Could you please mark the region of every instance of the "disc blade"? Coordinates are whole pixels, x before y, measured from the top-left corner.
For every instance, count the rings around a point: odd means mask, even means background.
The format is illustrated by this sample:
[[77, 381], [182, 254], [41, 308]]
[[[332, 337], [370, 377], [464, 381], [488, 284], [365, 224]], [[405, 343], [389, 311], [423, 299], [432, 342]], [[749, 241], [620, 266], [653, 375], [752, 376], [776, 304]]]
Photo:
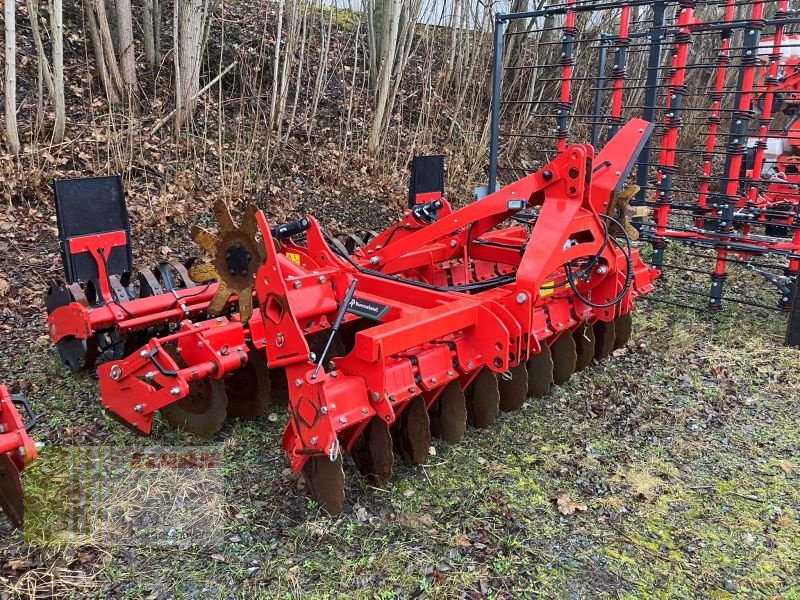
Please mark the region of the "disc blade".
[[344, 484], [343, 457], [340, 453], [335, 461], [331, 461], [328, 456], [313, 456], [306, 463], [303, 469], [303, 474], [308, 490], [321, 509], [332, 515], [336, 515], [341, 512], [345, 497]]
[[213, 281], [217, 279], [217, 273], [213, 263], [197, 263], [192, 265], [189, 271], [189, 276], [194, 283], [203, 283]]
[[394, 462], [393, 443], [389, 427], [381, 417], [373, 417], [352, 447], [350, 454], [360, 472], [374, 485], [382, 487], [387, 483], [391, 476]]
[[614, 322], [615, 336], [615, 340], [613, 346], [613, 350], [617, 350], [626, 346], [630, 338], [632, 331], [632, 313], [628, 312], [616, 318]]
[[219, 225], [219, 229], [221, 233], [228, 233], [236, 229], [236, 228], [228, 207], [223, 200], [217, 200], [214, 204], [214, 212]]
[[236, 371], [225, 381], [225, 390], [228, 401], [226, 414], [230, 417], [237, 417], [243, 420], [254, 420], [263, 415], [270, 401], [271, 383], [266, 362], [259, 351], [250, 351], [247, 365], [243, 368]]
[[435, 403], [430, 415], [430, 429], [432, 434], [449, 444], [455, 444], [461, 441], [466, 431], [467, 419], [467, 412], [465, 395], [458, 381], [452, 381], [445, 388]]
[[502, 376], [497, 378], [499, 394], [499, 407], [501, 411], [509, 412], [518, 410], [522, 407], [528, 392], [528, 371], [524, 362], [510, 369], [511, 380], [506, 380]]
[[572, 334], [575, 342], [577, 357], [575, 370], [577, 372], [581, 371], [590, 365], [595, 353], [595, 339], [593, 329], [591, 326], [580, 327]]
[[484, 367], [466, 391], [467, 404], [466, 402], [469, 421], [476, 428], [486, 428], [493, 424], [499, 412], [499, 394], [497, 376], [489, 369]]
[[553, 382], [557, 385], [561, 385], [567, 382], [575, 371], [576, 367], [577, 357], [576, 347], [574, 339], [571, 333], [567, 331], [560, 335], [551, 346], [551, 350], [553, 361]]
[[410, 401], [408, 405], [399, 416], [393, 428], [395, 447], [403, 460], [410, 464], [414, 465], [423, 463], [428, 455], [431, 441], [430, 421], [425, 402], [422, 396], [417, 396]]
[[615, 337], [615, 329], [614, 322], [597, 321], [593, 326], [595, 341], [595, 351], [594, 358], [599, 361], [603, 360], [609, 356], [614, 349]]
[[23, 526], [24, 518], [24, 497], [18, 468], [11, 458], [9, 454], [3, 453], [0, 456], [0, 508], [4, 512], [15, 527], [20, 528]]
[[78, 372], [82, 370], [86, 364], [87, 348], [85, 341], [69, 336], [62, 339], [55, 345], [62, 363], [66, 366], [73, 372]]
[[194, 242], [204, 250], [212, 255], [216, 254], [219, 242], [217, 235], [205, 229], [194, 225], [191, 229], [191, 236]]
[[227, 400], [224, 383], [218, 380], [204, 379], [190, 383], [189, 395], [161, 409], [162, 414], [172, 428], [180, 428], [199, 437], [207, 438], [219, 431], [223, 425], [227, 412]]
[[553, 363], [552, 354], [549, 345], [543, 342], [539, 353], [531, 356], [526, 365], [528, 373], [528, 393], [534, 397], [540, 398], [547, 394], [553, 382]]

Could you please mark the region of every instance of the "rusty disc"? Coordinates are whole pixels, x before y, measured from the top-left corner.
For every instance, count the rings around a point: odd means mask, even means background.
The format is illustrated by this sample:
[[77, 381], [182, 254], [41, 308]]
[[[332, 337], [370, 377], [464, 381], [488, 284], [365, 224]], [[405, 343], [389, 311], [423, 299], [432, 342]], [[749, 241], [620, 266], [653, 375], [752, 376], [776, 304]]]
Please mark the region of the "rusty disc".
[[355, 442], [351, 449], [350, 454], [359, 470], [372, 484], [381, 487], [387, 483], [391, 476], [394, 461], [392, 436], [385, 421], [379, 417], [373, 417]]
[[575, 340], [570, 332], [566, 331], [561, 334], [551, 345], [551, 349], [553, 361], [553, 382], [557, 385], [562, 385], [568, 381], [576, 369], [577, 356]]
[[249, 353], [248, 362], [245, 367], [234, 372], [230, 377], [225, 380], [225, 390], [228, 400], [227, 415], [245, 420], [254, 420], [263, 415], [270, 400], [271, 385], [267, 365], [260, 351], [254, 350]]
[[210, 437], [221, 429], [227, 414], [227, 400], [224, 383], [218, 380], [204, 379], [189, 384], [189, 394], [183, 398], [162, 408], [161, 413], [172, 428], [180, 428], [197, 436], [205, 438]]
[[415, 465], [423, 463], [427, 457], [431, 441], [430, 421], [425, 402], [423, 396], [416, 396], [409, 403], [399, 416], [393, 427], [394, 446], [405, 462]]
[[626, 346], [630, 338], [632, 331], [632, 313], [628, 312], [616, 318], [614, 322], [615, 336], [615, 340], [613, 346], [613, 350], [617, 350]]
[[616, 336], [614, 322], [596, 321], [593, 326], [595, 341], [595, 359], [599, 361], [603, 360], [609, 356], [613, 350]]
[[540, 398], [547, 394], [553, 382], [553, 359], [549, 345], [543, 342], [541, 345], [541, 351], [537, 354], [530, 356], [526, 364], [528, 375], [528, 393], [534, 397]]
[[245, 323], [251, 318], [253, 310], [252, 300], [253, 282], [256, 272], [266, 257], [266, 252], [263, 242], [256, 239], [258, 228], [256, 220], [257, 208], [254, 204], [248, 205], [245, 209], [240, 227], [236, 226], [224, 201], [218, 200], [213, 207], [219, 224], [219, 232], [215, 234], [199, 227], [193, 225], [192, 234], [194, 241], [212, 256], [212, 262], [193, 265], [189, 273], [192, 280], [198, 283], [214, 280], [218, 282], [218, 288], [208, 307], [209, 314], [219, 314], [226, 306], [231, 296], [235, 294], [238, 298], [240, 319]]
[[303, 474], [308, 491], [321, 509], [332, 515], [340, 514], [345, 499], [343, 461], [342, 454], [340, 453], [334, 462], [326, 455], [310, 457], [303, 469]]
[[430, 429], [432, 434], [449, 444], [455, 444], [461, 441], [466, 430], [467, 418], [466, 400], [462, 389], [458, 381], [451, 381], [445, 388], [435, 403], [430, 415]]
[[489, 368], [483, 368], [473, 382], [467, 389], [466, 394], [467, 404], [467, 411], [470, 424], [477, 428], [486, 428], [493, 424], [499, 412], [499, 394], [497, 377]]
[[587, 325], [579, 327], [573, 334], [577, 355], [575, 371], [577, 372], [581, 371], [590, 365], [595, 353], [595, 340], [593, 328]]
[[9, 454], [4, 453], [0, 453], [0, 508], [4, 512], [15, 527], [20, 528], [23, 526], [24, 516], [24, 497], [18, 468], [11, 458]]
[[503, 376], [497, 377], [499, 396], [499, 407], [501, 411], [509, 412], [518, 410], [522, 407], [528, 392], [528, 371], [524, 362], [509, 370], [511, 377], [508, 381]]

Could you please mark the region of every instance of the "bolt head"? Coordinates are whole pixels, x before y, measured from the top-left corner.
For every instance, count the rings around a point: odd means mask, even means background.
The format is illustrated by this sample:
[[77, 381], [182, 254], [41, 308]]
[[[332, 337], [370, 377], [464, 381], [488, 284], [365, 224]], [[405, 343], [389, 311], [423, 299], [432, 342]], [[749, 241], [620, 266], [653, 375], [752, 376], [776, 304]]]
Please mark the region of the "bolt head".
[[293, 287], [296, 289], [300, 288], [302, 286], [302, 282], [299, 280], [295, 280], [293, 284]]
[[316, 446], [318, 443], [318, 439], [315, 435], [315, 437], [312, 437], [310, 441], [312, 445]]
[[527, 295], [525, 293], [521, 292], [519, 293], [518, 293], [516, 297], [516, 301], [520, 304], [524, 304], [527, 299]]
[[326, 415], [328, 412], [328, 408], [324, 406], [320, 408], [320, 410], [321, 414]]
[[473, 367], [474, 369], [474, 363], [473, 361], [469, 361], [467, 364], [468, 368], [472, 369]]
[[325, 276], [323, 275], [321, 276], [320, 276], [318, 280], [320, 284], [322, 284], [326, 282], [327, 280]]
[[140, 413], [144, 412], [143, 411], [144, 406], [141, 404], [134, 406], [134, 412]]
[[339, 419], [339, 423], [341, 424], [345, 424], [347, 423], [347, 419], [344, 417], [340, 417]]
[[302, 385], [302, 381], [300, 378], [296, 378], [294, 382], [296, 387], [301, 387]]
[[140, 357], [145, 357], [148, 355], [148, 351], [145, 349], [144, 349], [140, 351], [139, 354]]
[[181, 391], [180, 387], [176, 386], [175, 386], [171, 388], [170, 393], [174, 396], [178, 396], [181, 392]]
[[110, 373], [110, 377], [114, 380], [118, 380], [122, 373], [122, 369], [117, 365], [115, 365], [111, 368]]
[[453, 377], [455, 375], [454, 371], [448, 369], [447, 374], [449, 377]]
[[370, 263], [374, 265], [376, 265], [380, 262], [380, 258], [378, 256], [374, 256], [370, 259]]
[[435, 377], [431, 377], [430, 380], [431, 384], [436, 384], [437, 382], [437, 378]]
[[309, 355], [309, 361], [314, 362], [317, 360], [317, 357], [315, 353], [313, 352], [312, 351]]
[[377, 401], [376, 402], [380, 400], [380, 396], [379, 392], [372, 392], [371, 396], [373, 401]]

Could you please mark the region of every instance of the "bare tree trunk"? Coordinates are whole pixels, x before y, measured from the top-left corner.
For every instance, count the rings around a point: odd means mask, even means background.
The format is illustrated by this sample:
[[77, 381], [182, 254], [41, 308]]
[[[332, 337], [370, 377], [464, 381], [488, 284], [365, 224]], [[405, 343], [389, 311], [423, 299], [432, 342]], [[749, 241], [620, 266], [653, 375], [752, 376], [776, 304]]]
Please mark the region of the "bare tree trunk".
[[176, 0], [174, 8], [175, 53], [176, 69], [175, 81], [176, 85], [176, 130], [180, 131], [189, 118], [193, 115], [200, 87], [200, 69], [204, 43], [206, 24], [208, 18], [209, 4], [208, 0]]
[[32, 35], [37, 52], [37, 59], [39, 63], [43, 68], [42, 73], [42, 78], [50, 96], [55, 96], [52, 72], [48, 58], [43, 45], [38, 19], [38, 4], [37, 0], [26, 0], [31, 28]]
[[15, 155], [19, 154], [20, 146], [16, 115], [16, 75], [15, 2], [11, 0], [6, 0], [4, 7], [5, 31], [5, 104], [6, 135], [10, 151]]
[[154, 42], [155, 56], [154, 65], [160, 65], [162, 58], [161, 34], [160, 32], [162, 13], [160, 0], [152, 0], [153, 10], [153, 24]]
[[63, 43], [63, 13], [62, 0], [53, 0], [50, 8], [51, 30], [53, 53], [53, 98], [55, 113], [55, 119], [53, 133], [53, 141], [58, 144], [63, 140], [66, 126], [63, 63], [64, 50]]
[[417, 20], [421, 6], [421, 0], [367, 0], [365, 6], [369, 28], [368, 37], [370, 45], [370, 70], [375, 61], [378, 75], [374, 82], [376, 96], [375, 105], [375, 112], [368, 140], [368, 150], [373, 153], [379, 150], [382, 145], [382, 139], [389, 122], [395, 97], [410, 54]]
[[107, 66], [103, 44], [101, 40], [101, 35], [93, 5], [93, 0], [84, 0], [84, 6], [89, 26], [90, 36], [95, 56], [96, 63], [100, 73], [100, 78], [106, 92], [106, 97], [111, 105], [120, 104], [121, 98]]
[[121, 73], [126, 89], [126, 97], [131, 98], [135, 95], [136, 89], [138, 85], [136, 71], [135, 51], [133, 33], [131, 0], [116, 0], [116, 4], [117, 24]]
[[376, 2], [381, 5], [383, 23], [373, 36], [376, 42], [381, 39], [381, 44], [375, 46], [376, 57], [379, 64], [378, 76], [376, 82], [376, 90], [375, 113], [368, 140], [368, 148], [371, 153], [377, 152], [382, 145], [382, 136], [384, 123], [390, 110], [389, 103], [389, 96], [391, 88], [391, 80], [394, 64], [394, 59], [397, 49], [398, 36], [402, 6], [402, 0], [389, 0], [385, 2]]
[[125, 94], [126, 88], [116, 57], [113, 39], [109, 23], [105, 4], [105, 0], [84, 0], [90, 23], [90, 30], [96, 59], [106, 91], [108, 99], [111, 104], [118, 104]]
[[155, 70], [156, 62], [155, 39], [156, 33], [154, 0], [143, 0], [142, 13], [142, 26], [144, 53], [146, 67], [148, 72], [151, 73]]

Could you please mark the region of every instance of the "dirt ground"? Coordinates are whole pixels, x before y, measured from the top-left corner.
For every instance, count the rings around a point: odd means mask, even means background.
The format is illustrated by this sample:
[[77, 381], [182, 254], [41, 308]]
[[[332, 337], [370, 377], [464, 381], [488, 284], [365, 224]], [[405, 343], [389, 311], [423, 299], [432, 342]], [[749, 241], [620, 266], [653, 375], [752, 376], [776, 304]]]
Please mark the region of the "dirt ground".
[[[5, 383], [26, 394], [43, 417], [35, 437], [47, 446], [25, 478], [30, 509], [28, 536], [0, 529], [0, 597], [190, 598], [311, 597], [400, 598], [513, 597], [578, 598], [619, 597], [800, 598], [800, 457], [798, 351], [782, 347], [784, 319], [734, 307], [715, 319], [653, 302], [639, 302], [632, 341], [606, 362], [593, 365], [542, 400], [529, 400], [520, 412], [502, 415], [490, 430], [473, 430], [455, 447], [436, 441], [424, 467], [398, 465], [386, 490], [368, 486], [347, 464], [347, 500], [343, 514], [335, 519], [319, 513], [285, 465], [280, 445], [286, 410], [276, 405], [259, 422], [229, 422], [209, 443], [221, 461], [209, 481], [197, 480], [194, 498], [210, 504], [187, 507], [207, 518], [183, 536], [186, 514], [137, 534], [63, 540], [54, 528], [61, 505], [58, 493], [79, 449], [112, 448], [121, 456], [152, 446], [208, 448], [209, 444], [168, 430], [159, 422], [151, 439], [138, 438], [102, 412], [96, 380], [66, 373], [46, 335], [42, 298], [48, 278], [59, 273], [54, 224], [45, 210], [29, 207], [0, 217], [0, 274], [11, 286], [0, 300], [0, 372]], [[173, 256], [191, 253], [188, 238], [178, 231], [163, 238]], [[376, 203], [363, 209], [376, 226], [388, 218], [385, 206]], [[29, 543], [38, 531], [49, 531], [49, 545]]]

